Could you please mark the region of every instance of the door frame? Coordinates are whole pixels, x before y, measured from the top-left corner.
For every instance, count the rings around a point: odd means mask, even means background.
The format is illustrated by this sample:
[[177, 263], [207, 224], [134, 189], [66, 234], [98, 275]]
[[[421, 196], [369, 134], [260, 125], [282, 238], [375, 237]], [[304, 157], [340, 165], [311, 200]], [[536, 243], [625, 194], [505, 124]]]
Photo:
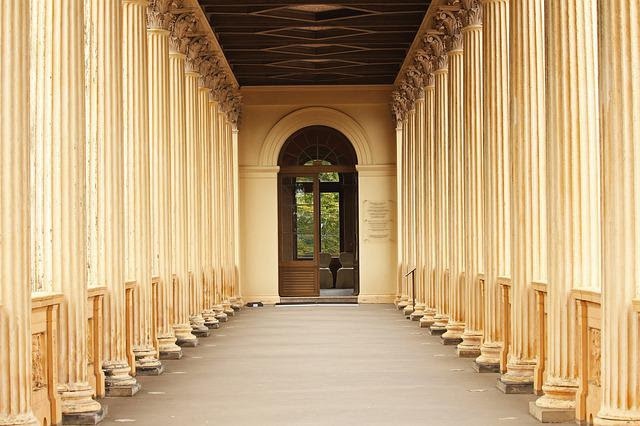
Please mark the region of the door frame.
[[[320, 292], [319, 273], [318, 268], [319, 254], [321, 250], [320, 245], [320, 222], [321, 216], [320, 195], [320, 188], [319, 175], [322, 173], [354, 173], [357, 181], [357, 170], [355, 166], [335, 165], [308, 165], [304, 166], [294, 166], [280, 167], [277, 178], [278, 228], [278, 291], [280, 297], [294, 297], [296, 296], [283, 295], [283, 288], [282, 267], [295, 270], [297, 268], [306, 269], [312, 266], [314, 269], [314, 295], [300, 297], [320, 297]], [[282, 204], [283, 200], [282, 187], [282, 179], [286, 177], [312, 177], [313, 181], [314, 217], [314, 256], [313, 261], [298, 260], [282, 261]], [[356, 252], [354, 255], [358, 265], [356, 271], [359, 277], [359, 261], [358, 257], [359, 235], [358, 217], [356, 216], [355, 230], [356, 234], [355, 245], [356, 243]], [[354, 292], [359, 294], [359, 279], [356, 280]], [[359, 202], [359, 188], [357, 188], [356, 197], [356, 210]]]

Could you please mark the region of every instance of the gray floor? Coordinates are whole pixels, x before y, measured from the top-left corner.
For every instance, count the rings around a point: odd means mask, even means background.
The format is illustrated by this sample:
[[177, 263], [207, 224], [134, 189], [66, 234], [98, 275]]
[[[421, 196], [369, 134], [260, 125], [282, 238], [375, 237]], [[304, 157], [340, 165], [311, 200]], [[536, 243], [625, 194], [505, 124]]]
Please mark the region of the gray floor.
[[133, 398], [108, 398], [101, 401], [109, 410], [105, 425], [133, 422], [138, 425], [382, 425], [410, 424], [421, 425], [539, 425], [528, 413], [528, 402], [536, 397], [529, 395], [503, 395], [495, 388], [496, 374], [480, 374], [473, 372], [470, 360], [456, 358], [454, 348], [441, 345], [439, 338], [430, 336], [413, 322], [406, 320], [391, 305], [363, 305], [359, 306], [268, 307], [244, 309], [210, 337], [201, 339], [200, 347], [185, 350], [183, 360], [165, 361], [166, 373], [158, 377], [141, 377], [142, 391]]

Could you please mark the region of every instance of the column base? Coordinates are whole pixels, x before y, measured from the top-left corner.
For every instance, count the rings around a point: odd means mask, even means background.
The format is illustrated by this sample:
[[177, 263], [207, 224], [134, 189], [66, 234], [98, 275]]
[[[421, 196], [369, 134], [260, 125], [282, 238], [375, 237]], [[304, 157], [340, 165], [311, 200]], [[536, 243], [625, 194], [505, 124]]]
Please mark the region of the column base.
[[435, 314], [435, 310], [432, 308], [425, 308], [424, 314], [422, 318], [421, 317], [419, 321], [420, 325], [420, 328], [429, 328], [434, 324], [435, 320], [434, 318]]
[[182, 349], [176, 344], [177, 340], [176, 336], [170, 335], [165, 336], [158, 336], [159, 360], [168, 359], [182, 359]]
[[492, 342], [488, 343], [486, 342], [482, 344], [480, 349], [481, 353], [479, 357], [475, 360], [473, 368], [476, 372], [483, 373], [500, 373], [500, 359], [502, 347], [502, 342]]
[[480, 349], [482, 341], [483, 334], [481, 332], [472, 330], [466, 330], [462, 335], [462, 342], [458, 345], [457, 350], [457, 356], [461, 358], [477, 358], [481, 353]]
[[447, 316], [442, 314], [436, 314], [434, 317], [434, 323], [430, 327], [429, 334], [434, 335], [440, 336], [447, 331], [446, 327], [449, 320]]
[[0, 416], [0, 425], [7, 426], [40, 426], [40, 424], [32, 412], [22, 414], [13, 416]]
[[529, 413], [541, 423], [556, 423], [575, 422], [575, 409], [559, 408], [553, 408], [541, 407], [536, 404], [536, 401], [529, 401]]
[[216, 318], [215, 315], [215, 311], [211, 310], [205, 310], [202, 312], [202, 316], [204, 320], [204, 324], [207, 328], [211, 329], [215, 329], [219, 328], [219, 322]]
[[192, 334], [198, 337], [210, 337], [210, 329], [205, 326], [205, 322], [201, 315], [195, 315], [190, 317], [190, 321], [192, 329]]
[[396, 306], [398, 310], [402, 310], [410, 304], [406, 298], [402, 298], [397, 304]]
[[163, 370], [163, 365], [156, 357], [156, 351], [152, 348], [141, 347], [133, 349], [136, 365], [136, 375], [153, 376], [162, 374]]
[[411, 303], [406, 306], [405, 306], [403, 310], [403, 314], [406, 318], [410, 318], [410, 316], [414, 311], [414, 307]]
[[142, 387], [136, 379], [130, 375], [130, 366], [124, 361], [112, 361], [114, 362], [105, 361], [102, 368], [105, 375], [105, 396], [110, 397], [130, 397], [136, 394]]
[[534, 372], [536, 365], [536, 360], [525, 360], [510, 358], [507, 364], [507, 372], [500, 377], [497, 382], [497, 388], [506, 394], [528, 394], [533, 393]]
[[424, 312], [418, 312], [414, 311], [410, 316], [409, 320], [410, 319], [412, 321], [418, 321], [424, 316]]
[[224, 301], [223, 303], [222, 301], [223, 311], [223, 312], [227, 314], [229, 316], [233, 316], [235, 315], [235, 311], [231, 306], [231, 305], [228, 301]]
[[506, 380], [502, 377], [497, 379], [496, 386], [500, 391], [506, 394], [533, 394], [533, 382], [513, 382]]
[[199, 344], [196, 336], [192, 334], [192, 329], [191, 325], [186, 323], [180, 324], [173, 324], [174, 332], [176, 339], [176, 344], [181, 347], [195, 347]]
[[62, 420], [63, 424], [98, 424], [104, 417], [106, 407], [102, 407], [101, 404], [93, 399], [94, 389], [86, 383], [60, 384], [57, 389], [60, 395], [62, 416]]
[[240, 311], [242, 308], [242, 304], [232, 300], [231, 307], [234, 311]]
[[94, 412], [78, 413], [67, 414], [63, 413], [62, 418], [62, 424], [67, 425], [94, 425], [100, 423], [104, 418], [107, 412], [107, 405], [99, 410]]
[[599, 414], [594, 420], [594, 426], [640, 426], [640, 417], [629, 417], [622, 415], [607, 415]]
[[462, 335], [464, 331], [465, 324], [461, 322], [449, 321], [446, 327], [446, 332], [442, 336], [442, 344], [447, 345], [457, 345], [462, 342]]

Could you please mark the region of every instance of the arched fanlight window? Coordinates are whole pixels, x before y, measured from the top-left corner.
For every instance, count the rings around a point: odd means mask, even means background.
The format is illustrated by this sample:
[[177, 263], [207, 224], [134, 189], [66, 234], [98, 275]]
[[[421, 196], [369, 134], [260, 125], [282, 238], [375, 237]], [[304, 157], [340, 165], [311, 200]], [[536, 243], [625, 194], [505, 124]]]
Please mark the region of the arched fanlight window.
[[281, 150], [279, 158], [278, 165], [282, 167], [293, 166], [352, 166], [357, 163], [357, 159], [355, 151], [349, 140], [340, 132], [330, 127], [324, 126], [308, 126], [297, 131], [288, 138]]

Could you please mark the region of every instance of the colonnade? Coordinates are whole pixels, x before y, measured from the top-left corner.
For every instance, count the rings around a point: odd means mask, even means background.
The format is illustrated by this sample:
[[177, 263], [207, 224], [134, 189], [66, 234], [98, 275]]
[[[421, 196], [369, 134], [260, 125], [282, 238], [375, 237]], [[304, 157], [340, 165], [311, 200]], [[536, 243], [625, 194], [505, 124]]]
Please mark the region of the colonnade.
[[433, 0], [423, 28], [398, 79], [392, 105], [397, 125], [399, 253], [397, 307], [447, 344], [457, 344], [457, 356], [475, 358], [476, 372], [500, 372], [496, 387], [507, 393], [536, 393], [541, 396], [529, 406], [530, 413], [543, 422], [578, 421], [603, 425], [640, 424], [640, 287], [638, 277], [640, 231], [638, 193], [640, 93], [638, 35], [640, 31], [640, 7], [636, 0], [558, 0]]
[[237, 86], [200, 6], [193, 0], [79, 0], [41, 1], [8, 0], [0, 9], [2, 60], [0, 64], [0, 194], [0, 347], [0, 424], [58, 424], [62, 421], [96, 423], [105, 414], [97, 396], [133, 396], [140, 388], [136, 374], [162, 374], [162, 359], [180, 359], [183, 346], [194, 346], [242, 306], [238, 274], [237, 151], [240, 99]]

